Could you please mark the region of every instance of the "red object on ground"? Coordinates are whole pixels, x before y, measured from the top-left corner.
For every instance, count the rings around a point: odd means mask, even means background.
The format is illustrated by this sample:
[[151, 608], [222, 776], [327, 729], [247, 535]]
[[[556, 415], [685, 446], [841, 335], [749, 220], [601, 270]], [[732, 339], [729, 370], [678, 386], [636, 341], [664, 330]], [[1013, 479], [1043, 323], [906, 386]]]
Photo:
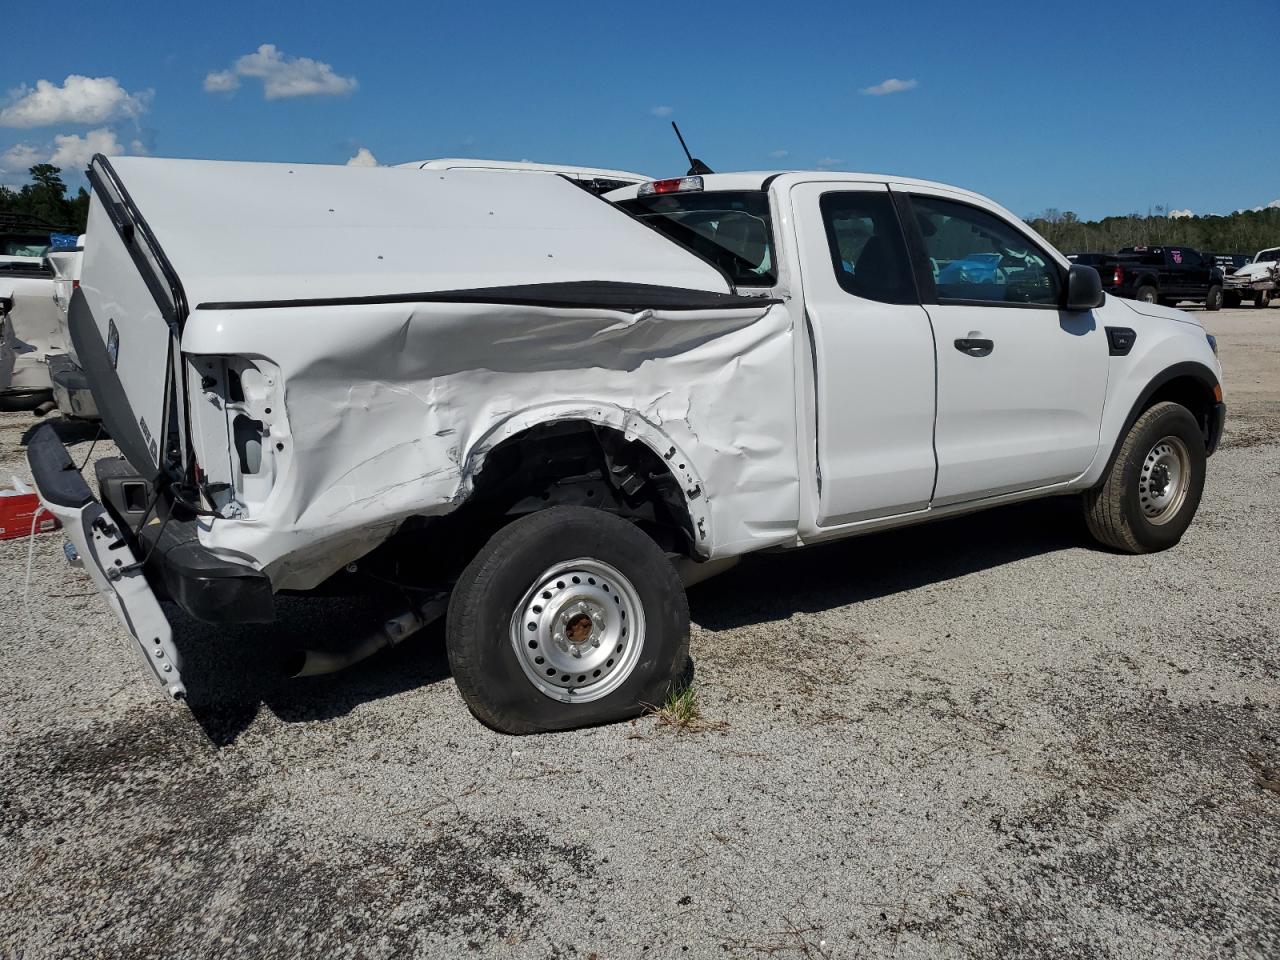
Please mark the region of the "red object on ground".
[[0, 496], [0, 540], [12, 539], [26, 537], [31, 534], [33, 515], [39, 510], [39, 516], [35, 526], [35, 533], [47, 533], [58, 529], [60, 525], [57, 519], [50, 513], [41, 507], [38, 495], [32, 493]]

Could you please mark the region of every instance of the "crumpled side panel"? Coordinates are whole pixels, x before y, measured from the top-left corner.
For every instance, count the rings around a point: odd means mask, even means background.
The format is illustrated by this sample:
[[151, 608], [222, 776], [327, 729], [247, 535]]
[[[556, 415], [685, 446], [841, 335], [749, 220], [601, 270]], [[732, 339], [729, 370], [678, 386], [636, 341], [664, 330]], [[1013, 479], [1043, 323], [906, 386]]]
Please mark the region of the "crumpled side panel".
[[51, 353], [67, 351], [66, 339], [57, 305], [53, 299], [54, 283], [52, 279], [18, 277], [3, 279], [3, 295], [12, 300], [13, 307], [3, 324], [3, 331], [0, 335], [0, 391], [17, 390], [46, 390], [52, 388], [46, 361]]
[[539, 423], [580, 418], [615, 427], [663, 456], [682, 485], [704, 556], [715, 558], [777, 544], [795, 538], [799, 502], [791, 319], [784, 304], [701, 311], [619, 311], [431, 303], [194, 312], [185, 329], [182, 349], [194, 355], [266, 357], [278, 374], [285, 410], [275, 410], [266, 455], [276, 456], [274, 486], [263, 507], [247, 519], [211, 521], [201, 535], [206, 545], [249, 558], [267, 570], [276, 588], [307, 589], [386, 539], [405, 517], [444, 515], [465, 500], [488, 451], [506, 438]]

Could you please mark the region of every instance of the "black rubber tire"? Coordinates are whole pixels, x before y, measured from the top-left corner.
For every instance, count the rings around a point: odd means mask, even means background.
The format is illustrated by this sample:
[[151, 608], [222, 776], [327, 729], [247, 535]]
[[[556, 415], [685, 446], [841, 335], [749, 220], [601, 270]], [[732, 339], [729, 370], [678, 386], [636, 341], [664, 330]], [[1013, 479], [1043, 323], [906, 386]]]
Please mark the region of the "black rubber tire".
[[1223, 305], [1229, 309], [1235, 309], [1241, 307], [1242, 299], [1239, 293], [1225, 292], [1224, 295]]
[[1156, 288], [1150, 285], [1143, 285], [1136, 290], [1134, 297], [1136, 301], [1153, 304], [1158, 303], [1158, 298]]
[[1223, 288], [1219, 285], [1213, 285], [1208, 290], [1205, 302], [1205, 307], [1206, 311], [1215, 312], [1221, 309], [1223, 302]]
[[[685, 671], [689, 646], [689, 613], [684, 589], [676, 570], [658, 545], [634, 524], [598, 509], [563, 505], [522, 517], [499, 530], [467, 566], [452, 592], [447, 619], [447, 652], [455, 681], [470, 710], [480, 721], [499, 732], [522, 734], [571, 729], [628, 719], [663, 701]], [[585, 703], [563, 703], [538, 691], [525, 675], [512, 648], [509, 625], [516, 608], [539, 575], [559, 561], [590, 557], [610, 564], [632, 581], [644, 609], [646, 629], [640, 658], [626, 682], [603, 698]]]
[[0, 394], [0, 412], [16, 412], [33, 411], [43, 404], [53, 400], [52, 391], [47, 389], [18, 389], [4, 394]]
[[1255, 308], [1265, 308], [1269, 307], [1272, 297], [1271, 291], [1259, 291], [1255, 297], [1254, 304]]
[[[1207, 461], [1204, 436], [1194, 416], [1180, 404], [1161, 401], [1142, 413], [1129, 431], [1101, 484], [1085, 493], [1083, 500], [1086, 520], [1090, 533], [1101, 543], [1120, 551], [1137, 554], [1160, 551], [1176, 545], [1194, 518], [1203, 492]], [[1186, 445], [1190, 458], [1190, 485], [1178, 513], [1162, 524], [1153, 524], [1141, 510], [1138, 488], [1143, 458], [1165, 436], [1176, 436]]]

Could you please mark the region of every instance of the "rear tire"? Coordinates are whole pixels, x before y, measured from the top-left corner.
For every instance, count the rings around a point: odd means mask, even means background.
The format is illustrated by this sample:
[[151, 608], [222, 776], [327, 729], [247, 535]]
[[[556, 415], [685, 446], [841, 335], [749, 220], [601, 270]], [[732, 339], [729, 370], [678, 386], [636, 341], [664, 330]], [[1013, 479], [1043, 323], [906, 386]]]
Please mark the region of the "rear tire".
[[522, 517], [498, 531], [467, 566], [453, 591], [448, 612], [447, 647], [452, 672], [465, 702], [479, 720], [502, 733], [522, 734], [576, 728], [627, 719], [663, 701], [684, 670], [688, 656], [689, 616], [684, 590], [675, 569], [659, 546], [634, 524], [598, 509], [563, 505]]
[[1137, 301], [1150, 304], [1156, 304], [1158, 300], [1158, 296], [1155, 287], [1149, 285], [1145, 285], [1138, 288], [1133, 299]]
[[1164, 401], [1146, 410], [1131, 427], [1101, 484], [1084, 494], [1084, 510], [1089, 531], [1100, 543], [1121, 551], [1138, 554], [1164, 550], [1178, 543], [1194, 517], [1202, 495], [1206, 472], [1205, 440], [1197, 421], [1184, 406]]
[[1216, 312], [1221, 309], [1223, 302], [1223, 291], [1221, 286], [1215, 285], [1209, 288], [1206, 298], [1205, 305], [1206, 311]]

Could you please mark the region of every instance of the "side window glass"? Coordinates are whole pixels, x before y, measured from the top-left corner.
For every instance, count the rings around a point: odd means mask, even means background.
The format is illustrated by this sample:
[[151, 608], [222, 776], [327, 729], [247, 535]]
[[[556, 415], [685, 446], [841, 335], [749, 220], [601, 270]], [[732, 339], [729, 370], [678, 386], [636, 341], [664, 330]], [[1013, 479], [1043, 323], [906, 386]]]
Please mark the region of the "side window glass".
[[980, 301], [997, 303], [1059, 305], [1062, 280], [1058, 266], [1019, 231], [999, 217], [966, 204], [934, 197], [913, 195], [912, 200], [931, 267], [939, 300]]
[[857, 297], [892, 304], [911, 304], [919, 301], [906, 245], [888, 190], [836, 192], [826, 193], [820, 198], [820, 207], [837, 281], [844, 290]]

